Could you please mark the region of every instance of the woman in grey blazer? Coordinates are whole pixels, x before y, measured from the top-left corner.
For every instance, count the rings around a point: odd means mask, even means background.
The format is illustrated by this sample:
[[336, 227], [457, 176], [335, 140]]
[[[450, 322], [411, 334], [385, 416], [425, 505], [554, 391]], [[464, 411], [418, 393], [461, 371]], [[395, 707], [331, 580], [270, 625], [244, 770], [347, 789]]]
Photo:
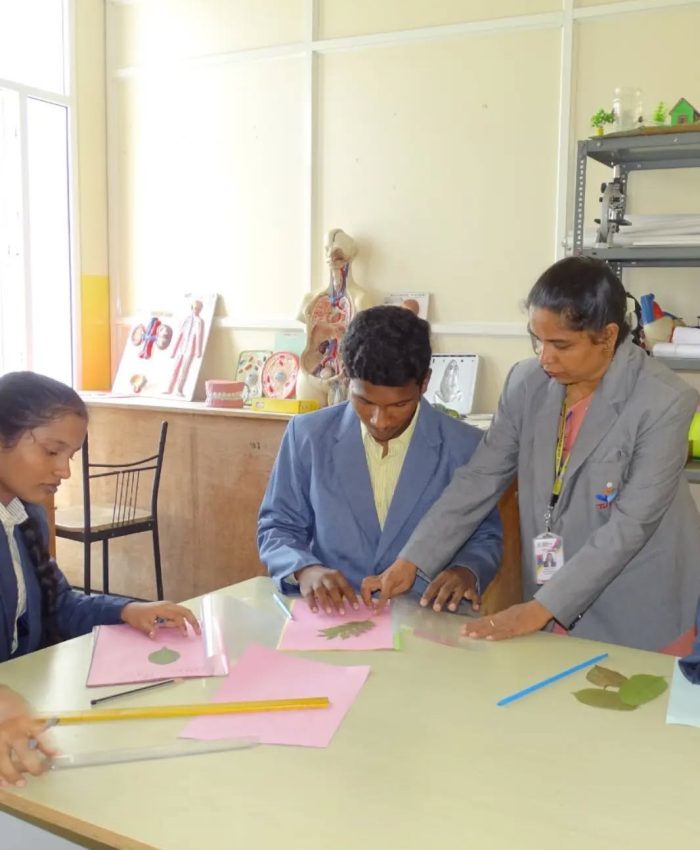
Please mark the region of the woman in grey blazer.
[[[463, 633], [494, 640], [524, 635], [556, 623], [578, 636], [648, 649], [660, 649], [691, 627], [700, 590], [700, 520], [683, 473], [687, 455], [689, 425], [699, 395], [676, 375], [631, 343], [626, 317], [626, 294], [620, 281], [604, 263], [577, 257], [560, 260], [543, 273], [528, 295], [529, 328], [537, 358], [515, 364], [508, 377], [491, 428], [468, 464], [458, 470], [449, 486], [420, 523], [397, 560], [384, 573], [366, 579], [362, 589], [364, 601], [378, 605], [413, 585], [418, 570], [432, 579], [493, 507], [515, 475], [518, 483], [525, 602], [466, 626]], [[534, 540], [548, 531], [562, 539], [563, 564], [546, 580], [536, 561]]]

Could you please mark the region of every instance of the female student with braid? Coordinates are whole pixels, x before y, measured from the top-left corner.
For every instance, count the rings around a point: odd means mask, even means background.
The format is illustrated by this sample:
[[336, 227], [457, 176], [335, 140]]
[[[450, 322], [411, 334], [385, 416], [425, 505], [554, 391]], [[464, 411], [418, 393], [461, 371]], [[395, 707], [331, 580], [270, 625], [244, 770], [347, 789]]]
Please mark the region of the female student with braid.
[[[170, 602], [139, 603], [104, 595], [88, 595], [72, 590], [47, 549], [47, 523], [41, 502], [56, 491], [61, 482], [70, 476], [70, 461], [81, 446], [87, 430], [87, 411], [81, 399], [71, 388], [50, 378], [29, 372], [16, 372], [0, 377], [0, 662], [91, 631], [94, 625], [124, 622], [154, 637], [158, 623], [186, 631], [186, 622], [199, 634], [198, 622], [189, 609]], [[0, 766], [8, 757], [8, 744], [4, 742], [0, 727]], [[0, 767], [0, 779], [5, 775]]]

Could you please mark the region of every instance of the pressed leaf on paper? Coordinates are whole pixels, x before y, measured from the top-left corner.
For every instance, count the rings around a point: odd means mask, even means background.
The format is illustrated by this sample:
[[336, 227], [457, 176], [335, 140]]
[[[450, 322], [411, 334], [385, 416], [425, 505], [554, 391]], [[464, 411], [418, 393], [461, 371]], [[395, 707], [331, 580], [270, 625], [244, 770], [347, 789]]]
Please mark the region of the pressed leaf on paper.
[[154, 652], [148, 656], [148, 660], [152, 663], [162, 665], [172, 664], [180, 658], [180, 653], [165, 646]]
[[656, 698], [666, 691], [668, 686], [664, 677], [645, 674], [639, 674], [631, 676], [620, 688], [619, 696], [623, 703], [632, 707], [636, 707], [652, 700]]
[[619, 692], [611, 690], [607, 690], [596, 688], [586, 688], [573, 693], [576, 699], [585, 704], [590, 706], [621, 711], [628, 711], [635, 710], [637, 706], [624, 703], [620, 698]]
[[375, 622], [372, 620], [365, 620], [361, 621], [350, 621], [337, 626], [319, 630], [319, 636], [323, 636], [328, 640], [333, 640], [337, 638], [344, 640], [362, 635], [364, 633], [369, 631], [375, 627]]
[[605, 688], [610, 687], [615, 688], [619, 688], [627, 681], [627, 677], [618, 672], [602, 666], [596, 665], [586, 674], [586, 679], [595, 685]]

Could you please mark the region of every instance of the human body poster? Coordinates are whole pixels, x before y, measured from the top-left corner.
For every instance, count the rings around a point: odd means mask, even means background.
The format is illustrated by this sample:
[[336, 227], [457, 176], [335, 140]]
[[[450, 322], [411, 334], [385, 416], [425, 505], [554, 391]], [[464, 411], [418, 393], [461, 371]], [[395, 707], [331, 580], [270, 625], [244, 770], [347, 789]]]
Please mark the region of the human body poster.
[[139, 316], [132, 323], [112, 390], [116, 393], [152, 397], [170, 397], [181, 400], [192, 400], [203, 360], [212, 325], [218, 296], [214, 294], [188, 294], [175, 312], [158, 311]]

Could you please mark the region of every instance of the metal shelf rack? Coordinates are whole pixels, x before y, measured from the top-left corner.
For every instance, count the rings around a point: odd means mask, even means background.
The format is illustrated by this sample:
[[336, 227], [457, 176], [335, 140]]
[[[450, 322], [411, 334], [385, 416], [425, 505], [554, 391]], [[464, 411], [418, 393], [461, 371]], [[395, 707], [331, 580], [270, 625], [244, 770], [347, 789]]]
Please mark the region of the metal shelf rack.
[[601, 245], [585, 248], [583, 242], [587, 164], [589, 158], [613, 168], [615, 177], [619, 178], [625, 197], [629, 175], [635, 171], [700, 167], [700, 130], [649, 134], [627, 134], [578, 141], [577, 152], [573, 245], [573, 254], [595, 257], [610, 263], [619, 275], [624, 266], [676, 266], [681, 267], [700, 266], [700, 245], [680, 246], [611, 246]]
[[[624, 199], [627, 194], [627, 183], [630, 174], [636, 171], [700, 167], [700, 130], [649, 134], [627, 134], [578, 141], [576, 174], [573, 254], [607, 261], [620, 276], [624, 267], [700, 267], [700, 245], [636, 246], [597, 245], [590, 247], [583, 246], [587, 164], [589, 158], [614, 169], [614, 177], [619, 179]], [[680, 371], [700, 371], [700, 361], [692, 358], [658, 358], [670, 368]], [[700, 461], [692, 460], [686, 464], [686, 477], [691, 482], [700, 484]]]

